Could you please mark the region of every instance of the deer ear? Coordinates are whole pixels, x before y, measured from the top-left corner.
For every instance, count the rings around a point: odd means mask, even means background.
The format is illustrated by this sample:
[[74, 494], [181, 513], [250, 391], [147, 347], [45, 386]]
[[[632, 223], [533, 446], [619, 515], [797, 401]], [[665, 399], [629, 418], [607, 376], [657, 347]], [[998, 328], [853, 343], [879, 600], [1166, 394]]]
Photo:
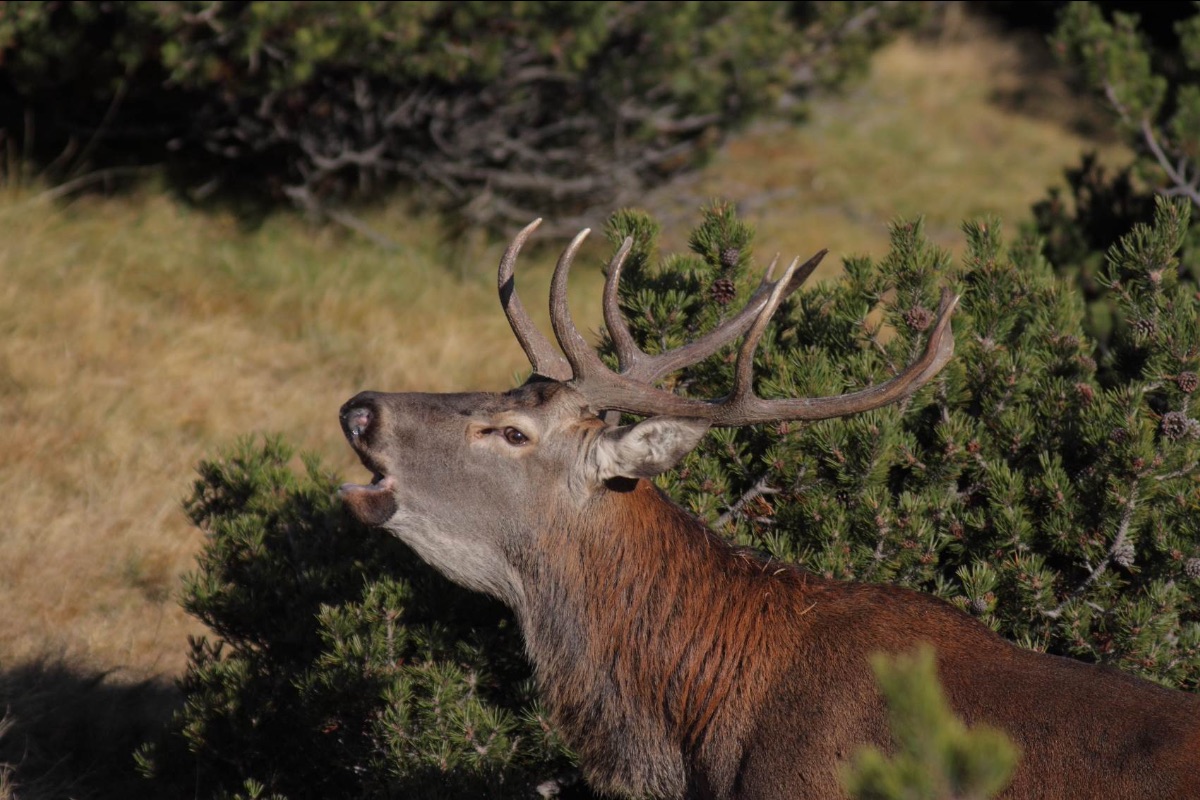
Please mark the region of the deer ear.
[[599, 482], [617, 477], [648, 478], [670, 469], [699, 443], [709, 428], [709, 421], [684, 417], [655, 416], [635, 424], [606, 429], [597, 440], [593, 451]]

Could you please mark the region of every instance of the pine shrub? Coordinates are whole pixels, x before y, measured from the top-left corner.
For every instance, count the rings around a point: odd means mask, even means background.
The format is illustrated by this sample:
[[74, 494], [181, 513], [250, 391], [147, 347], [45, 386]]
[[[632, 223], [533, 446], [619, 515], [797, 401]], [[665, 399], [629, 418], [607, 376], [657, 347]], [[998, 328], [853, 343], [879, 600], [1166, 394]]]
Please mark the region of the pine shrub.
[[[1044, 254], [1062, 275], [1075, 282], [1087, 302], [1085, 328], [1105, 350], [1118, 329], [1133, 323], [1122, 316], [1117, 300], [1110, 296], [1102, 280], [1108, 250], [1135, 224], [1152, 222], [1156, 196], [1183, 197], [1200, 206], [1200, 27], [1200, 13], [1187, 14], [1188, 6], [1149, 8], [1150, 25], [1143, 26], [1137, 14], [1104, 11], [1101, 4], [1078, 2], [1063, 5], [1051, 45], [1058, 58], [1075, 72], [1084, 86], [1095, 93], [1109, 106], [1114, 134], [1129, 144], [1135, 155], [1130, 164], [1107, 170], [1092, 153], [1084, 156], [1079, 166], [1066, 170], [1067, 191], [1055, 189], [1033, 208], [1036, 232], [1044, 241]], [[1200, 286], [1200, 244], [1194, 231], [1183, 243], [1176, 268], [1183, 279]], [[1156, 31], [1157, 35], [1147, 35], [1144, 26]]]
[[925, 646], [912, 653], [891, 658], [875, 657], [871, 661], [887, 705], [896, 754], [889, 757], [874, 747], [862, 748], [843, 769], [843, 783], [852, 800], [987, 800], [1002, 791], [1010, 781], [1017, 759], [1017, 750], [1002, 732], [984, 726], [968, 729], [953, 715], [938, 683], [934, 652]]

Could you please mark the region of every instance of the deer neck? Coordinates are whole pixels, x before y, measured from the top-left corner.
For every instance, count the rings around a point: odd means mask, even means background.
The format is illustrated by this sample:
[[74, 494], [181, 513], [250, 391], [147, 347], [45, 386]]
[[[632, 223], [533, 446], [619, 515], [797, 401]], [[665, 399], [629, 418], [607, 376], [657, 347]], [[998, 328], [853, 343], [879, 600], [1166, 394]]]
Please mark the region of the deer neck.
[[[774, 590], [780, 580], [795, 580], [794, 570], [785, 573], [735, 549], [644, 480], [628, 492], [608, 491], [583, 513], [554, 515], [539, 533], [538, 562], [523, 565], [524, 602], [518, 611], [544, 700], [567, 739], [587, 763], [597, 761], [613, 773], [589, 775], [596, 784], [634, 793], [676, 794], [683, 776], [682, 758], [702, 750], [701, 735], [738, 736], [745, 732], [723, 729], [722, 707], [758, 702], [754, 688], [769, 685], [778, 642], [772, 635], [773, 621], [796, 594]], [[631, 756], [613, 759], [614, 741]], [[603, 748], [602, 759], [589, 758], [589, 751]]]

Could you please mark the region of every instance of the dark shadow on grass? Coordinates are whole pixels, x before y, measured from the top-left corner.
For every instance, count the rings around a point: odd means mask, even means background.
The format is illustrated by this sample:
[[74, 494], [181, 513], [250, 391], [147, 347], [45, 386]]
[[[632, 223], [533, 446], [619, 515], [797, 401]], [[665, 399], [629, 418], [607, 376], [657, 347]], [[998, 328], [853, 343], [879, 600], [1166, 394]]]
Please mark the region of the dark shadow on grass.
[[78, 800], [153, 798], [153, 786], [137, 774], [133, 753], [136, 748], [163, 728], [181, 699], [173, 683], [165, 679], [131, 680], [116, 671], [87, 670], [56, 657], [46, 657], [14, 666], [0, 665], [0, 800], [57, 800], [68, 797]]

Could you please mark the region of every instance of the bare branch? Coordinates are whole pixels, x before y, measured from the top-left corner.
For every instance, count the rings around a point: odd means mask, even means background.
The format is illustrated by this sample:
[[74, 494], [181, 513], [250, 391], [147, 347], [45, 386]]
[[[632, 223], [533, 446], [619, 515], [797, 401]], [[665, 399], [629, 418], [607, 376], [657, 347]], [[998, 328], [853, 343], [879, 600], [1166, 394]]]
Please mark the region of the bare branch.
[[385, 250], [396, 251], [403, 249], [401, 245], [373, 228], [356, 216], [345, 210], [325, 209], [324, 213], [332, 220], [357, 233]]
[[386, 140], [381, 140], [366, 150], [359, 151], [345, 150], [332, 158], [323, 156], [306, 146], [305, 151], [315, 165], [321, 170], [327, 172], [333, 172], [348, 166], [369, 167], [382, 167], [387, 165], [382, 158], [388, 144]]
[[768, 481], [770, 476], [769, 472], [764, 474], [725, 511], [714, 523], [714, 527], [719, 529], [723, 527], [740, 514], [741, 509], [748, 503], [761, 496], [777, 494], [780, 490], [771, 486]]
[[1103, 559], [1094, 567], [1078, 586], [1052, 610], [1040, 612], [1045, 616], [1052, 619], [1059, 619], [1065, 606], [1078, 597], [1093, 583], [1106, 572], [1116, 553], [1128, 546], [1128, 537], [1134, 513], [1138, 500], [1138, 489], [1135, 485], [1121, 517], [1117, 532]]
[[1195, 178], [1188, 180], [1184, 169], [1177, 170], [1170, 162], [1169, 158], [1163, 150], [1148, 119], [1142, 118], [1140, 126], [1143, 138], [1160, 166], [1175, 185], [1172, 189], [1168, 190], [1167, 194], [1176, 196], [1180, 195], [1188, 197], [1195, 204], [1200, 206], [1200, 191], [1197, 187]]
[[1105, 96], [1126, 124], [1135, 125], [1140, 132], [1145, 143], [1158, 164], [1174, 185], [1163, 193], [1168, 196], [1186, 196], [1195, 204], [1200, 206], [1200, 189], [1197, 184], [1200, 174], [1189, 180], [1186, 175], [1186, 160], [1182, 157], [1177, 165], [1172, 165], [1170, 159], [1159, 142], [1149, 118], [1144, 116], [1135, 123], [1129, 110], [1119, 99], [1115, 87], [1108, 80], [1104, 84]]

